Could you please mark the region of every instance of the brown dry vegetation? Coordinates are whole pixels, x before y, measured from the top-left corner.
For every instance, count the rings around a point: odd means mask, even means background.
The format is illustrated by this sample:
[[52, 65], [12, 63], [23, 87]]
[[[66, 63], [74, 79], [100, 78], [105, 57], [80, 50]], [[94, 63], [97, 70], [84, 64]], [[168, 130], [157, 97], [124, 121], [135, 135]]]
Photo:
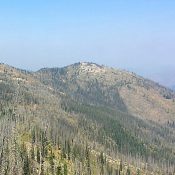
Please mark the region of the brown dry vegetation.
[[0, 129], [1, 133], [0, 140], [0, 168], [1, 174], [60, 174], [65, 175], [70, 174], [115, 175], [120, 173], [124, 175], [137, 174], [173, 174], [175, 162], [175, 127], [174, 123], [175, 119], [175, 94], [171, 91], [153, 82], [131, 73], [124, 71], [97, 65], [93, 63], [78, 63], [64, 68], [42, 69], [37, 72], [30, 72], [14, 68], [0, 63]]

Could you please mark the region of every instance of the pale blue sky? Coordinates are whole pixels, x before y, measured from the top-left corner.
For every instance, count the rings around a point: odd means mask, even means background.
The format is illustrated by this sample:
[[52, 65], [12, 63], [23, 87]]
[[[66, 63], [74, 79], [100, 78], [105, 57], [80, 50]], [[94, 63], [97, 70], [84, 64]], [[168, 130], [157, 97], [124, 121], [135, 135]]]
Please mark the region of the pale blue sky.
[[32, 70], [36, 70], [42, 67], [59, 67], [81, 61], [89, 61], [114, 67], [132, 70], [142, 75], [149, 77], [155, 77], [161, 74], [166, 75], [165, 80], [169, 75], [167, 72], [175, 73], [175, 44], [175, 0], [12, 0], [0, 1], [0, 61], [17, 67]]

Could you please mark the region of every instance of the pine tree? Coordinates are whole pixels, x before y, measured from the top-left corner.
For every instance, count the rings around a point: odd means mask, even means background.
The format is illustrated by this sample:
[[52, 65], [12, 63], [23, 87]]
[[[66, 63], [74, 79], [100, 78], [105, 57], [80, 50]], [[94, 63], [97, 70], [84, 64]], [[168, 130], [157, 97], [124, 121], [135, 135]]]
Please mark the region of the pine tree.
[[31, 153], [31, 159], [34, 160], [35, 158], [34, 147], [32, 143], [32, 147], [30, 151]]
[[70, 142], [68, 140], [67, 145], [67, 150], [68, 160], [70, 160], [70, 155], [71, 151]]
[[54, 153], [52, 152], [52, 148], [51, 151], [49, 158], [49, 161], [51, 169], [51, 173], [54, 174]]
[[140, 171], [141, 170], [137, 169], [137, 175], [140, 175]]
[[119, 171], [121, 172], [123, 170], [122, 161], [120, 161], [120, 167]]
[[88, 146], [86, 145], [85, 155], [86, 159], [87, 169], [88, 175], [91, 175], [91, 171], [90, 162], [90, 155]]
[[131, 175], [131, 172], [129, 166], [127, 169], [126, 175]]
[[60, 170], [62, 170], [60, 164], [57, 168], [57, 170], [56, 175], [62, 175], [62, 171]]
[[67, 164], [65, 162], [64, 167], [64, 175], [68, 175]]
[[41, 170], [40, 175], [45, 175], [44, 170], [44, 161], [42, 157], [41, 164]]
[[40, 150], [38, 146], [37, 149], [37, 162], [40, 163]]
[[30, 168], [28, 155], [26, 155], [24, 159], [23, 170], [24, 175], [30, 175]]

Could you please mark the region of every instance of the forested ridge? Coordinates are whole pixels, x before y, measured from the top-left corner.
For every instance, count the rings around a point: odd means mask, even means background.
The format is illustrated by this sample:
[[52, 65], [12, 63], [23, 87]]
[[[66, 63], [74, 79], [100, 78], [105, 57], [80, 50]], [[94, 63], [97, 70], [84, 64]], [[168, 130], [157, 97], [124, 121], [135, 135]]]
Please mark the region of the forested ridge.
[[35, 72], [31, 72], [14, 68], [4, 64], [0, 64], [0, 129], [1, 133], [0, 138], [0, 174], [5, 175], [18, 175], [22, 174], [27, 175], [34, 175], [36, 174], [45, 175], [129, 175], [163, 174], [171, 175], [175, 174], [175, 96], [174, 92], [149, 80], [147, 80], [132, 73], [97, 65], [93, 63], [78, 63], [62, 68], [45, 68]]

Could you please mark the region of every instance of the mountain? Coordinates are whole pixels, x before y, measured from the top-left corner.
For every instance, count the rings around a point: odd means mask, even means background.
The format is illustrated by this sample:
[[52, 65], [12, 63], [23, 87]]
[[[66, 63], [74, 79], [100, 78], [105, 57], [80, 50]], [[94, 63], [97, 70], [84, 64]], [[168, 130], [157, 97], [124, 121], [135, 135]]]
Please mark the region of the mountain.
[[129, 72], [98, 65], [94, 63], [78, 63], [61, 68], [43, 68], [36, 72], [31, 72], [15, 68], [4, 64], [0, 64], [0, 128], [1, 132], [0, 141], [0, 174], [79, 174], [96, 175], [100, 174], [105, 175], [128, 174], [170, 174], [174, 173], [175, 158], [175, 93], [172, 91], [154, 82]]
[[105, 105], [120, 109], [120, 110], [124, 111], [128, 110], [128, 112], [142, 119], [146, 119], [151, 120], [158, 122], [165, 123], [169, 120], [174, 119], [175, 109], [175, 103], [172, 101], [175, 97], [175, 93], [172, 91], [158, 84], [148, 80], [136, 75], [136, 74], [124, 71], [106, 67], [91, 63], [79, 63], [64, 68], [42, 69], [36, 73], [37, 75], [42, 82], [46, 85], [50, 84], [53, 88], [64, 93], [68, 94], [72, 98], [79, 101], [89, 104], [101, 105]]
[[175, 75], [174, 68], [170, 66], [167, 67], [165, 67], [158, 71], [153, 73], [153, 71], [151, 74], [151, 72], [148, 74], [146, 76], [155, 81], [158, 82], [166, 87], [170, 88], [171, 90], [174, 86], [175, 84], [174, 73]]
[[175, 85], [170, 88], [175, 91]]

